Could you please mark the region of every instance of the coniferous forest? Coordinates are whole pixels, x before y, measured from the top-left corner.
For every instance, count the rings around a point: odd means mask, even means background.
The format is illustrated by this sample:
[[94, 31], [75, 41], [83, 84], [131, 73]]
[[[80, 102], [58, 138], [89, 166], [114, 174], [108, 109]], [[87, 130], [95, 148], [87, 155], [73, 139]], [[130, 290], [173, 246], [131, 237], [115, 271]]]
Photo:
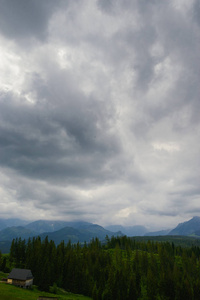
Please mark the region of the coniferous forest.
[[40, 237], [30, 239], [26, 242], [21, 239], [14, 239], [11, 246], [9, 258], [9, 263], [11, 267], [26, 268], [31, 269], [34, 276], [34, 283], [42, 290], [48, 291], [50, 286], [59, 286], [70, 292], [91, 296], [95, 300], [123, 300], [146, 299], [178, 299], [185, 300], [200, 299], [200, 248], [195, 246], [187, 247], [176, 246], [172, 243], [166, 242], [161, 243], [148, 241], [149, 242], [138, 241], [125, 236], [119, 237], [106, 238], [106, 243], [102, 244], [97, 238], [92, 240], [89, 244], [80, 245], [79, 243], [75, 244], [68, 243], [67, 245], [62, 242], [56, 246], [54, 242], [48, 240], [48, 236], [42, 242]]

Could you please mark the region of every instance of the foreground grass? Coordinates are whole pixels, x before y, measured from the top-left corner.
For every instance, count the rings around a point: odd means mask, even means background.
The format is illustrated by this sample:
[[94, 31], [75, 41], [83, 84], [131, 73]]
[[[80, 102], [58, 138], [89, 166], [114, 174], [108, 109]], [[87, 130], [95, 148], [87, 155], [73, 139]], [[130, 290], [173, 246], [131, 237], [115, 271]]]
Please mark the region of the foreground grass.
[[4, 283], [0, 283], [0, 300], [37, 300], [38, 297], [41, 296], [58, 297], [58, 299], [63, 300], [91, 300], [91, 298], [80, 295], [73, 294], [65, 292], [59, 293], [59, 295], [55, 295], [55, 294], [38, 291], [37, 287], [32, 289], [34, 290], [30, 290], [17, 287]]

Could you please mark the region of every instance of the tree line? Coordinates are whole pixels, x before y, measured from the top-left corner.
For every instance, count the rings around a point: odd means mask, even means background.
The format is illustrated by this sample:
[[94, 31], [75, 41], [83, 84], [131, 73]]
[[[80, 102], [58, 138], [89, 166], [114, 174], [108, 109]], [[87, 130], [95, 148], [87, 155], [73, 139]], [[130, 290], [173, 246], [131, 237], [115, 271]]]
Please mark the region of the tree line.
[[42, 241], [40, 237], [29, 239], [27, 242], [19, 238], [12, 241], [9, 258], [10, 267], [14, 267], [31, 269], [34, 277], [34, 283], [42, 290], [48, 291], [50, 286], [58, 286], [68, 291], [85, 295], [90, 296], [95, 300], [109, 300], [160, 299], [171, 299], [192, 300], [200, 299], [200, 248], [196, 246], [185, 248], [166, 242], [162, 243], [158, 242], [140, 242], [125, 236], [123, 237], [114, 237], [110, 238], [106, 237], [106, 243], [102, 244], [97, 238], [93, 240], [88, 244], [81, 245], [61, 242], [57, 247], [54, 242], [47, 237]]

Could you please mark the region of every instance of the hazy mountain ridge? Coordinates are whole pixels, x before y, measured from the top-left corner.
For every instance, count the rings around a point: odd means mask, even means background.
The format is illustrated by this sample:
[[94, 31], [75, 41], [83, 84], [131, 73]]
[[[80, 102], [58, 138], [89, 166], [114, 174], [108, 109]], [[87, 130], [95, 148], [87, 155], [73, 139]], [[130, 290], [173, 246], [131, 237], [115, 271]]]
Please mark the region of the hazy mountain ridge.
[[124, 233], [125, 235], [130, 236], [143, 236], [146, 232], [147, 234], [148, 230], [145, 226], [139, 225], [130, 226], [114, 225], [108, 225], [110, 226], [105, 226], [105, 229], [112, 231], [120, 231]]
[[10, 218], [12, 219], [0, 219], [0, 230], [7, 229], [5, 228], [16, 226], [25, 226], [29, 223], [31, 222], [29, 221], [28, 221], [20, 219], [14, 218]]
[[54, 221], [39, 220], [31, 223], [24, 227], [20, 226], [16, 226], [8, 227], [0, 231], [0, 241], [11, 241], [15, 238], [21, 237], [23, 239], [28, 239], [29, 237], [40, 236], [43, 240], [47, 235], [49, 239], [54, 240], [56, 244], [60, 243], [63, 239], [67, 243], [70, 239], [72, 243], [83, 242], [89, 242], [93, 238], [97, 237], [101, 240], [105, 239], [106, 235], [110, 236], [108, 237], [119, 235], [124, 235], [120, 232], [112, 232], [103, 228], [103, 227], [99, 225], [81, 221], [76, 222]]
[[32, 237], [36, 235], [37, 235], [37, 233], [26, 228], [21, 226], [11, 226], [13, 227], [8, 227], [0, 231], [0, 241], [11, 241], [15, 238], [17, 238], [21, 237], [23, 239], [29, 239], [27, 238]]
[[[142, 236], [148, 231], [146, 227], [140, 225], [130, 226], [112, 225], [103, 227], [99, 225], [83, 221], [62, 221], [42, 220], [38, 220], [33, 222], [29, 223], [24, 226], [13, 226], [5, 228], [0, 233], [0, 241], [11, 240], [14, 238], [21, 236], [22, 239], [26, 239], [28, 234], [31, 237], [40, 235], [42, 238], [47, 235], [51, 238], [56, 240], [56, 241], [60, 239], [63, 240], [71, 239], [72, 242], [83, 241], [83, 240], [88, 241], [93, 237], [97, 237], [102, 240], [105, 239], [106, 234], [110, 237], [113, 235]], [[77, 229], [71, 235], [69, 228]], [[21, 224], [24, 224], [26, 221], [21, 220]], [[18, 220], [17, 224], [20, 224], [20, 220]], [[63, 233], [63, 238], [61, 237], [61, 233]], [[5, 225], [4, 220], [1, 221]], [[9, 223], [7, 219], [8, 224], [12, 224], [12, 222]], [[65, 231], [61, 230], [65, 227]], [[52, 233], [57, 232], [54, 234]]]
[[169, 235], [181, 235], [185, 236], [194, 235], [199, 235], [196, 233], [200, 232], [200, 217], [194, 216], [196, 217], [194, 217], [188, 221], [181, 223], [177, 224], [179, 225], [173, 229], [169, 232]]
[[26, 221], [18, 219], [0, 219], [0, 228], [9, 224], [21, 224], [21, 226], [8, 226], [0, 231], [0, 241], [12, 241], [13, 238], [21, 237], [23, 239], [27, 239], [34, 236], [40, 236], [43, 240], [47, 235], [49, 239], [54, 240], [56, 244], [60, 243], [63, 239], [67, 243], [70, 239], [72, 243], [83, 242], [89, 242], [93, 238], [98, 237], [101, 241], [105, 239], [106, 235], [110, 237], [119, 235], [136, 236], [159, 236], [166, 235], [193, 236], [200, 237], [200, 217], [194, 217], [188, 221], [178, 224], [174, 229], [170, 230], [164, 230], [152, 232], [148, 232], [147, 228], [143, 226], [139, 225], [132, 226], [112, 225], [103, 227], [97, 224], [81, 221], [62, 221], [40, 220], [29, 223]]
[[98, 238], [102, 241], [105, 239], [106, 235], [110, 237], [113, 236], [120, 236], [124, 235], [120, 232], [113, 232], [109, 231], [98, 225], [94, 224], [92, 224], [87, 227], [80, 229], [82, 228], [65, 227], [57, 231], [53, 232], [46, 232], [40, 235], [43, 240], [47, 235], [49, 240], [54, 240], [55, 244], [59, 244], [63, 240], [66, 244], [69, 240], [73, 243], [81, 242], [80, 243], [88, 242], [93, 238], [97, 237]]
[[172, 229], [165, 229], [167, 230], [163, 230], [152, 232], [148, 232], [143, 235], [145, 236], [162, 236], [169, 235], [169, 234], [171, 230]]
[[[77, 228], [78, 225], [76, 225], [82, 222], [74, 222], [60, 221], [42, 220], [37, 220], [39, 221], [35, 221], [26, 225], [26, 229], [27, 228], [33, 231], [37, 232], [41, 234], [45, 232], [52, 232], [57, 231], [63, 228], [68, 226], [70, 227]], [[83, 221], [82, 223], [84, 223]]]

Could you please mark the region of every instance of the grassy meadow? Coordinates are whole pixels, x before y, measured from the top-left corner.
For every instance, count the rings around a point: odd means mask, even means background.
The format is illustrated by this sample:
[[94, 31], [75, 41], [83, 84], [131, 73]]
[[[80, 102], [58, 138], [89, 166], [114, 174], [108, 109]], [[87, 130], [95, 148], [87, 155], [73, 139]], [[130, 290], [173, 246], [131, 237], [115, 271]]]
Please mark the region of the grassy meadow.
[[43, 296], [58, 297], [58, 299], [63, 300], [91, 300], [91, 298], [83, 296], [65, 292], [60, 290], [59, 294], [56, 295], [51, 293], [47, 293], [39, 291], [36, 287], [30, 290], [21, 288], [6, 284], [7, 283], [0, 283], [0, 300], [37, 300], [39, 296]]

